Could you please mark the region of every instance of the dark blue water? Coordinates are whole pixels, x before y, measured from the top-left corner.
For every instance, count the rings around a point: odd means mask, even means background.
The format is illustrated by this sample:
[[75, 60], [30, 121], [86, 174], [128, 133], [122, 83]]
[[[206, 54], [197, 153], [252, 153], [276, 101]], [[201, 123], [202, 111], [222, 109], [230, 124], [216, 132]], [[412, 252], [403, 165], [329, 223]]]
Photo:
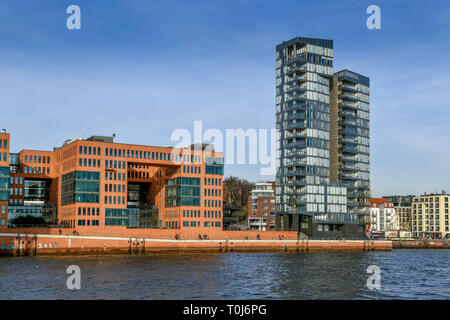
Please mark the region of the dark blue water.
[[[391, 252], [311, 253], [204, 253], [128, 255], [70, 256], [46, 256], [11, 258], [0, 258], [0, 299], [450, 299], [450, 250], [395, 250]], [[66, 272], [68, 265], [79, 265], [81, 272], [81, 290], [67, 290], [66, 281], [69, 276]], [[366, 285], [369, 275], [366, 270], [369, 265], [378, 265], [381, 270], [381, 290], [369, 290]]]

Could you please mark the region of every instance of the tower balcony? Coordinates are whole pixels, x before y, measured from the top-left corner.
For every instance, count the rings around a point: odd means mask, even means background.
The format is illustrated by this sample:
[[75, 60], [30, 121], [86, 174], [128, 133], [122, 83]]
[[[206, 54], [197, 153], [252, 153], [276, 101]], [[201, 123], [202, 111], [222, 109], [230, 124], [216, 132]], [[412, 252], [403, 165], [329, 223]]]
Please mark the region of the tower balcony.
[[345, 165], [341, 167], [341, 170], [344, 171], [348, 171], [352, 172], [359, 171], [359, 168], [355, 165]]
[[305, 111], [306, 109], [306, 104], [304, 103], [297, 103], [286, 107], [285, 110], [287, 112], [296, 110], [297, 111]]
[[349, 92], [354, 93], [358, 92], [358, 88], [357, 90], [356, 86], [349, 84], [341, 84], [339, 87], [340, 90], [345, 92], [345, 91]]
[[286, 181], [284, 184], [288, 186], [305, 186], [307, 185], [307, 181], [306, 178], [301, 178], [303, 179], [295, 179]]
[[286, 119], [287, 120], [305, 120], [306, 118], [306, 114], [304, 113], [295, 113], [288, 115]]
[[286, 93], [293, 94], [291, 93], [296, 92], [296, 94], [300, 94], [305, 92], [306, 90], [307, 92], [307, 87], [304, 85], [292, 85], [294, 86], [290, 86], [286, 89]]
[[358, 101], [359, 100], [357, 96], [354, 94], [348, 93], [346, 92], [341, 94], [340, 93], [339, 97], [342, 101], [343, 100]]
[[304, 121], [300, 122], [297, 122], [291, 123], [287, 125], [286, 125], [284, 129], [286, 130], [301, 129], [305, 129], [306, 127], [306, 125]]
[[297, 73], [302, 73], [307, 72], [307, 70], [306, 66], [292, 66], [287, 68], [286, 73], [287, 75]]
[[293, 141], [295, 142], [291, 142], [286, 144], [286, 148], [290, 149], [291, 148], [305, 148], [306, 146], [306, 141]]
[[306, 82], [307, 80], [307, 79], [306, 75], [301, 75], [303, 76], [298, 76], [288, 77], [285, 82], [287, 84], [289, 84], [295, 82]]
[[307, 99], [307, 95], [305, 94], [295, 94], [293, 95], [287, 96], [285, 101], [287, 102], [294, 101], [303, 101]]
[[306, 131], [302, 131], [300, 132], [286, 132], [285, 134], [285, 138], [306, 138], [307, 136]]
[[[286, 168], [290, 168], [294, 167], [305, 166], [307, 165], [306, 159], [300, 159], [302, 160], [291, 161], [293, 160], [288, 161], [285, 165]], [[300, 158], [304, 157], [306, 156], [302, 156]]]
[[289, 177], [296, 176], [306, 176], [306, 170], [304, 169], [294, 169], [296, 170], [291, 170], [286, 172], [285, 176]]
[[358, 180], [359, 178], [356, 174], [352, 173], [343, 173], [341, 176], [343, 180]]
[[285, 63], [288, 66], [293, 64], [294, 63], [305, 64], [307, 62], [306, 57], [305, 55], [299, 55], [297, 56], [292, 58], [288, 58]]

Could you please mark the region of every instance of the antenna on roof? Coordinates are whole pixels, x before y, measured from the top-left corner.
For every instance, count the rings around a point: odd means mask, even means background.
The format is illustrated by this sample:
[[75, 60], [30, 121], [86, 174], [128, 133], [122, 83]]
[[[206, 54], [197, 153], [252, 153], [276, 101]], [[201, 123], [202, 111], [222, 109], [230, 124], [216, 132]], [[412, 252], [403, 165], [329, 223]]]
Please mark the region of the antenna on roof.
[[1, 129], [5, 132], [3, 133], [6, 133], [6, 129], [5, 128]]

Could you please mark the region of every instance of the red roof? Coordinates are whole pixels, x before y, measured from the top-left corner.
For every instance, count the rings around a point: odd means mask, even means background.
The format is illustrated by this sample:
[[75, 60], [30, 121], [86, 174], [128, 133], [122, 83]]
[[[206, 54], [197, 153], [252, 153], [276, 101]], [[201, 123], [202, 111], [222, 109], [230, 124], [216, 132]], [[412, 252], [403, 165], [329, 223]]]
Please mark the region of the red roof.
[[388, 199], [382, 198], [371, 198], [370, 201], [370, 205], [372, 208], [375, 204], [376, 206], [376, 207], [381, 204], [384, 205], [393, 206], [393, 202], [386, 200]]

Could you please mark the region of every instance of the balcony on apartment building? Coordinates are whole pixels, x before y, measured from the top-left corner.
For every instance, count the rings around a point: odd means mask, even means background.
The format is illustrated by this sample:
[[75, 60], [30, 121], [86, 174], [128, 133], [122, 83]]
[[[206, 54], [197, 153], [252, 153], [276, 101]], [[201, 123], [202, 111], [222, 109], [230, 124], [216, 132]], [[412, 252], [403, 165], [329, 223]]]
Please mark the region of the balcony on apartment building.
[[358, 91], [357, 87], [354, 84], [344, 83], [339, 86], [339, 88], [340, 90], [345, 92], [345, 91], [354, 93], [358, 92]]
[[296, 122], [294, 119], [293, 121], [288, 123], [284, 129], [286, 130], [301, 129], [305, 129], [306, 127], [305, 121]]
[[286, 81], [285, 82], [286, 84], [290, 84], [294, 82], [306, 82], [307, 80], [307, 76], [305, 75], [301, 75], [303, 76], [298, 76], [286, 77]]
[[305, 111], [306, 109], [306, 104], [304, 103], [295, 103], [290, 105], [285, 108], [285, 112], [294, 111]]

